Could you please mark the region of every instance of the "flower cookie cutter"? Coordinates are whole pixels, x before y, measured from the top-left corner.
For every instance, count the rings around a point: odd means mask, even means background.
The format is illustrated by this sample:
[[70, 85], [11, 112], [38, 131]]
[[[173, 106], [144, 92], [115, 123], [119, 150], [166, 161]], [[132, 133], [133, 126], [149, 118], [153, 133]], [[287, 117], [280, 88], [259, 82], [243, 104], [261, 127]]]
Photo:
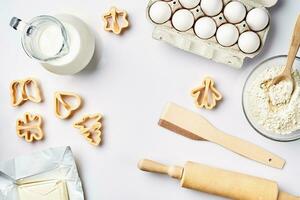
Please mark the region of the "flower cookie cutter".
[[44, 135], [44, 133], [42, 129], [42, 118], [41, 116], [37, 114], [33, 114], [26, 112], [23, 119], [17, 119], [16, 124], [16, 131], [18, 136], [22, 138], [23, 136], [27, 143], [28, 142], [32, 142], [35, 140], [39, 141], [39, 140], [43, 139]]
[[[39, 86], [38, 82], [35, 79], [31, 78], [25, 78], [27, 79], [20, 80], [16, 80], [12, 82], [10, 86], [10, 90], [11, 102], [12, 106], [18, 106], [22, 104], [26, 101], [28, 100], [36, 103], [40, 103], [42, 100], [41, 92]], [[31, 88], [31, 93], [30, 91]]]
[[[97, 146], [101, 143], [101, 139], [102, 131], [101, 132], [102, 124], [101, 122], [102, 116], [100, 113], [97, 113], [95, 114], [84, 115], [81, 119], [77, 121], [73, 124], [74, 128], [76, 128], [80, 130], [80, 131], [88, 142], [93, 145], [96, 146]], [[89, 122], [91, 122], [90, 124], [89, 126]]]
[[[77, 94], [71, 92], [67, 92], [59, 91], [57, 92], [55, 92], [55, 114], [58, 118], [62, 119], [66, 119], [70, 117], [75, 111], [79, 109], [82, 103], [82, 101], [81, 97]], [[72, 105], [72, 104], [66, 101], [66, 98], [75, 99], [76, 102]], [[63, 114], [62, 110], [62, 108], [65, 112]]]
[[216, 105], [218, 100], [219, 102], [222, 98], [222, 96], [220, 92], [215, 88], [214, 84], [215, 84], [213, 79], [210, 77], [205, 77], [202, 83], [202, 85], [192, 90], [191, 94], [195, 99], [195, 103], [196, 107], [203, 108], [203, 107], [207, 109], [213, 109]]
[[[124, 10], [120, 10], [115, 7], [111, 7], [110, 10], [103, 15], [102, 18], [104, 22], [104, 30], [107, 31], [111, 31], [116, 34], [120, 34], [123, 30], [129, 27], [128, 15], [126, 11]], [[120, 23], [119, 19], [121, 16], [122, 22]]]

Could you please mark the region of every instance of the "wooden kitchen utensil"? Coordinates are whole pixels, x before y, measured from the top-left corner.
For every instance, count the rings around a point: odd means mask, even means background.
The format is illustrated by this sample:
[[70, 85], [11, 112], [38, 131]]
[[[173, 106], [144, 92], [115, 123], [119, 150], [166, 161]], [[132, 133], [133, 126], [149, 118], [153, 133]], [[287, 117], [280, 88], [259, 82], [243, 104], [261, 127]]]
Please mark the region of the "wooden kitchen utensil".
[[173, 103], [169, 103], [166, 107], [161, 116], [159, 121], [159, 125], [172, 131], [194, 140], [206, 140], [220, 145], [230, 150], [243, 156], [251, 159], [266, 165], [276, 168], [283, 168], [285, 161], [281, 158], [256, 145], [249, 142], [233, 136], [227, 134], [221, 131], [216, 128], [209, 122], [204, 118], [196, 113], [188, 110]]
[[184, 167], [176, 166], [167, 166], [151, 160], [144, 159], [139, 162], [138, 167], [143, 171], [166, 174], [181, 181], [181, 185], [182, 187], [196, 190], [236, 200], [300, 200], [300, 197], [297, 197], [284, 192], [279, 191], [278, 184], [274, 181], [266, 179], [235, 172], [212, 167], [205, 165], [189, 161], [186, 163]]
[[280, 75], [277, 76], [272, 79], [268, 80], [263, 83], [264, 88], [268, 88], [279, 83], [280, 81], [287, 80], [292, 82], [292, 83], [294, 87], [294, 82], [292, 76], [292, 70], [293, 64], [300, 46], [300, 14], [297, 19], [297, 21], [295, 25], [294, 30], [292, 37], [292, 43], [291, 41], [289, 52], [287, 57], [287, 61], [286, 65]]

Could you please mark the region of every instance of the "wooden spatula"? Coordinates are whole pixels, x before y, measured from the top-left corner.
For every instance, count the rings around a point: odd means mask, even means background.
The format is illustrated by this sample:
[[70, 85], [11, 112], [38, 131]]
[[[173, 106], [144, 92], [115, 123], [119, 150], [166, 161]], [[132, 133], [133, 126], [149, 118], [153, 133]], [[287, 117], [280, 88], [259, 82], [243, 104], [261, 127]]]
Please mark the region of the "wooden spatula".
[[189, 138], [196, 140], [207, 140], [214, 143], [218, 144], [230, 150], [243, 156], [264, 164], [276, 168], [284, 168], [285, 161], [281, 158], [254, 144], [236, 137], [227, 134], [221, 131], [216, 128], [209, 122], [204, 118], [196, 113], [188, 110], [173, 103], [169, 103], [166, 107], [161, 116], [159, 121], [159, 125], [172, 131], [182, 135]]

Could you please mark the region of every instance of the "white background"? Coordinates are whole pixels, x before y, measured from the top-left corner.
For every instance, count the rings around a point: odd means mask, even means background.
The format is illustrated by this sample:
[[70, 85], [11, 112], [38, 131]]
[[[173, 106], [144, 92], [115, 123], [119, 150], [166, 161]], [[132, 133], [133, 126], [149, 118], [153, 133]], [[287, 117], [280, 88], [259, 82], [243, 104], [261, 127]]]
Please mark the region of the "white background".
[[[183, 200], [210, 199], [220, 199], [220, 198], [181, 188], [178, 181], [163, 176], [140, 172], [136, 166], [139, 159], [151, 158], [165, 163], [183, 165], [185, 161], [190, 160], [277, 180], [281, 189], [290, 193], [300, 195], [299, 189], [300, 165], [299, 159], [300, 149], [300, 142], [282, 143], [271, 141], [259, 135], [251, 128], [243, 114], [241, 103], [241, 94], [243, 85], [248, 74], [261, 61], [272, 56], [287, 53], [291, 34], [300, 6], [298, 0], [279, 0], [278, 4], [271, 9], [272, 25], [267, 41], [262, 53], [253, 60], [248, 60], [240, 71], [218, 64], [195, 55], [187, 53], [151, 38], [153, 26], [146, 20], [145, 13], [147, 1], [135, 0], [99, 0], [53, 0], [49, 1], [27, 0], [0, 0], [0, 56], [1, 64], [0, 105], [0, 159], [5, 160], [22, 154], [57, 146], [70, 145], [74, 153], [83, 183], [87, 200], [97, 200], [142, 199], [146, 200], [161, 199]], [[49, 73], [37, 63], [26, 56], [21, 47], [20, 34], [8, 26], [9, 21], [14, 15], [27, 21], [36, 15], [62, 13], [66, 12], [75, 14], [85, 20], [92, 28], [97, 38], [96, 51], [93, 61], [85, 70], [75, 76], [60, 76]], [[160, 114], [165, 104], [171, 101], [200, 113], [222, 130], [257, 144], [285, 158], [287, 163], [283, 170], [274, 169], [249, 160], [211, 143], [194, 141], [175, 134], [162, 128], [157, 125]], [[45, 100], [42, 104], [26, 103], [22, 107], [14, 108], [10, 105], [9, 85], [12, 80], [26, 77], [34, 77], [40, 80]], [[224, 100], [215, 111], [196, 110], [189, 93], [192, 88], [198, 85], [205, 75], [210, 75], [215, 78], [218, 89], [224, 94]], [[98, 148], [89, 145], [71, 124], [85, 113], [101, 112], [104, 116], [103, 145]], [[44, 119], [45, 141], [29, 144], [15, 134], [15, 120], [26, 111], [40, 113]], [[54, 116], [53, 93], [59, 90], [75, 92], [84, 98], [84, 107], [70, 120], [60, 120]], [[101, 14], [113, 4], [128, 11], [131, 27], [124, 35], [120, 36], [105, 32], [102, 27]]]

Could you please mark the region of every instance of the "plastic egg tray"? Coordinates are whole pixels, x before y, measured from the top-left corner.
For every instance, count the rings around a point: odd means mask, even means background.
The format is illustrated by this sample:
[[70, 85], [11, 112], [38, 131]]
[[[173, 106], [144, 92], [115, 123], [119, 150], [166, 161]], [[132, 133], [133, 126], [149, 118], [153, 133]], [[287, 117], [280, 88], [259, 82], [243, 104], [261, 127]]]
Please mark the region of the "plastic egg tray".
[[[261, 8], [267, 11], [265, 8], [270, 7], [276, 4], [277, 0], [234, 0], [243, 4], [246, 9], [246, 14], [242, 21], [234, 24], [228, 21], [224, 15], [224, 9], [228, 3], [232, 2], [232, 0], [222, 0], [223, 4], [222, 10], [214, 16], [208, 16], [203, 10], [201, 6], [201, 0], [195, 7], [191, 8], [184, 7], [182, 4], [183, 0], [150, 0], [147, 7], [147, 18], [153, 23], [155, 27], [152, 35], [154, 39], [161, 40], [186, 51], [194, 53], [215, 61], [221, 63], [237, 68], [241, 68], [246, 57], [252, 58], [259, 54], [263, 48], [270, 25], [270, 17], [268, 13], [268, 23], [263, 30], [256, 31], [250, 28], [249, 24], [246, 21], [247, 16], [250, 11], [255, 8]], [[229, 46], [225, 46], [220, 44], [217, 39], [216, 34], [220, 26], [228, 23], [233, 25], [237, 28], [239, 37], [242, 33], [250, 31], [256, 33], [259, 37], [259, 47], [254, 52], [246, 53], [242, 51], [238, 44], [238, 40], [233, 44]], [[208, 17], [214, 20], [216, 27], [215, 33], [209, 38], [205, 39], [198, 37], [195, 31], [195, 22], [202, 17]], [[173, 26], [177, 25], [172, 23], [172, 19], [175, 13], [182, 9], [189, 10], [193, 15], [194, 20], [192, 25], [188, 30], [180, 31]], [[162, 2], [167, 3], [171, 10], [171, 16], [162, 23], [155, 22], [150, 15], [150, 9], [153, 4], [158, 2]], [[166, 18], [166, 15], [162, 13], [163, 9], [158, 9], [157, 13]], [[184, 26], [184, 20], [180, 19], [178, 21], [179, 25]], [[186, 2], [190, 0], [185, 0]]]

